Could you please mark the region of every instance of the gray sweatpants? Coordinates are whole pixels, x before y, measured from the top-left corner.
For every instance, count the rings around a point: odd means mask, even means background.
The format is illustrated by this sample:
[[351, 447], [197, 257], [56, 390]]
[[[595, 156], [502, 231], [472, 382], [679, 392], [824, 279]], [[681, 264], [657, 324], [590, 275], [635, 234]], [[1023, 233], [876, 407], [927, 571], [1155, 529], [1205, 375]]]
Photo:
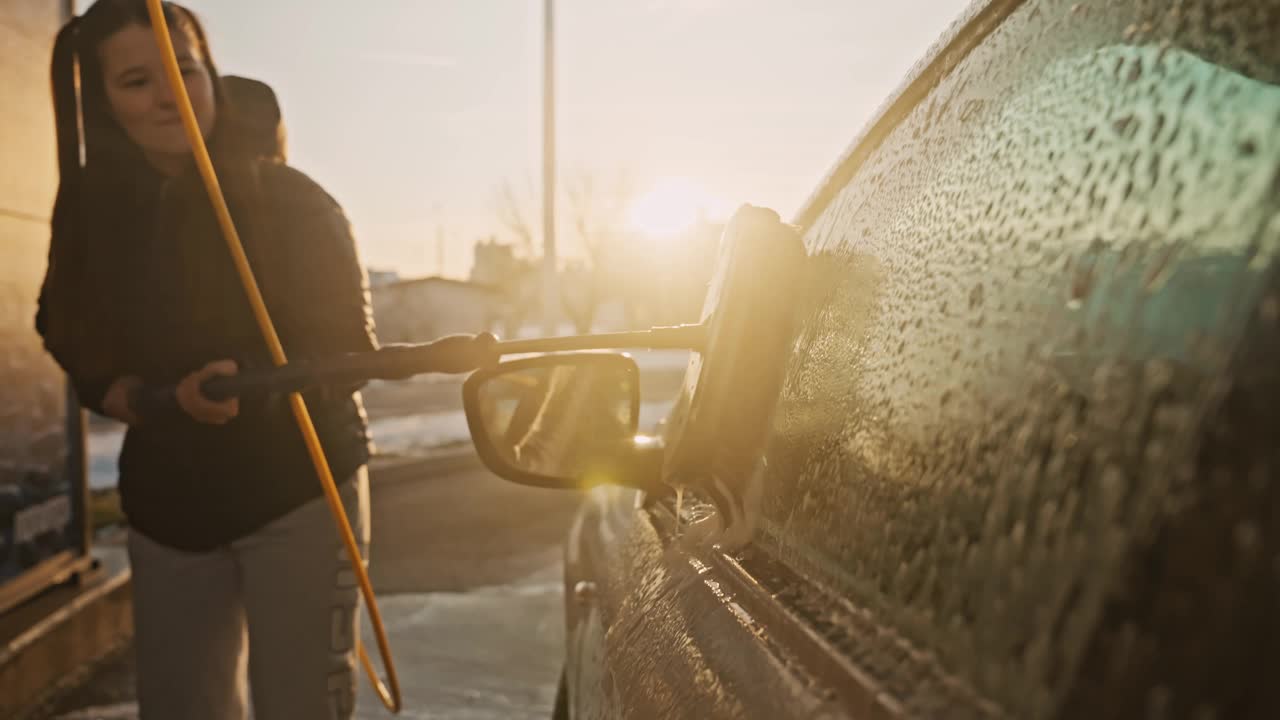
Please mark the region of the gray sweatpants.
[[[132, 566], [137, 665], [137, 692], [142, 720], [243, 720], [246, 716], [246, 679], [256, 720], [349, 719], [354, 711], [359, 591], [325, 500], [321, 497], [222, 549], [207, 553], [186, 553], [163, 546], [134, 531], [130, 533], [128, 548]], [[359, 544], [367, 562], [369, 535], [369, 504], [367, 472], [363, 469], [339, 488]]]

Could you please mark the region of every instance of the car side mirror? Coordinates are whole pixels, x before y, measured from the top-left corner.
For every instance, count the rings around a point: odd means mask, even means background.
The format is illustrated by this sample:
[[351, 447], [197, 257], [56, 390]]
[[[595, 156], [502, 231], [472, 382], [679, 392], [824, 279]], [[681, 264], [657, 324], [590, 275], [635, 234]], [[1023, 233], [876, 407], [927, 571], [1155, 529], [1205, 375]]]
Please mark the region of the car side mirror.
[[545, 355], [500, 363], [473, 373], [463, 385], [464, 409], [475, 448], [483, 463], [498, 476], [517, 483], [546, 488], [581, 489], [603, 484], [623, 485], [649, 490], [659, 483], [663, 449], [654, 439], [637, 435], [640, 405], [639, 371], [635, 361], [625, 354], [569, 353]]

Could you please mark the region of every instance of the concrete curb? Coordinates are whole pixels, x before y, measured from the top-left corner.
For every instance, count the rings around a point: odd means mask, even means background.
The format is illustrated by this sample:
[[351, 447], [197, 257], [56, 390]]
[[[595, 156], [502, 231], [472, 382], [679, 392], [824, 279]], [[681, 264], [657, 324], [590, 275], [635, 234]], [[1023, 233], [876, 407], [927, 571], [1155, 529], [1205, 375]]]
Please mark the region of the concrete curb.
[[100, 660], [129, 642], [133, 635], [131, 577], [127, 570], [95, 582], [58, 607], [0, 649], [0, 717], [22, 717], [39, 709], [40, 705], [71, 685], [83, 680], [83, 675]]

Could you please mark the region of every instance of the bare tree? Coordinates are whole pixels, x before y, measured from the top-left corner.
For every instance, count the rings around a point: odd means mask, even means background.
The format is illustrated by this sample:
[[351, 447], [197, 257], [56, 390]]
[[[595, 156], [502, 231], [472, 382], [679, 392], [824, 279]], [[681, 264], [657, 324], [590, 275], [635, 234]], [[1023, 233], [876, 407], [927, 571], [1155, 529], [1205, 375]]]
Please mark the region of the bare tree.
[[609, 181], [603, 180], [599, 174], [580, 172], [565, 183], [568, 218], [582, 245], [585, 258], [565, 280], [560, 291], [565, 308], [579, 333], [589, 332], [600, 304], [608, 295], [609, 277], [608, 257], [621, 235], [626, 209], [631, 197], [630, 183], [625, 175], [619, 173]]
[[581, 241], [589, 264], [597, 266], [609, 244], [615, 241], [623, 226], [626, 210], [632, 196], [630, 180], [624, 175], [618, 174], [610, 180], [603, 180], [599, 174], [581, 172], [566, 182], [567, 208], [573, 228]]
[[[631, 198], [631, 186], [626, 176], [620, 173], [606, 179], [601, 173], [579, 172], [566, 180], [563, 185], [565, 196], [563, 221], [567, 223], [580, 241], [584, 258], [568, 263], [559, 274], [560, 298], [564, 310], [579, 332], [589, 332], [600, 304], [609, 294], [610, 253], [616, 249], [617, 239], [621, 234], [627, 206]], [[526, 263], [539, 255], [540, 224], [536, 209], [538, 205], [532, 183], [527, 180], [522, 186], [506, 179], [494, 191], [495, 218], [513, 240], [515, 249]], [[523, 307], [540, 300], [522, 295], [536, 283], [531, 274], [512, 284], [508, 291], [515, 291], [522, 296], [513, 305]]]
[[477, 279], [482, 251], [484, 256], [483, 281], [498, 287], [503, 295], [502, 321], [506, 335], [514, 335], [532, 311], [537, 310], [539, 285], [535, 264], [540, 233], [537, 220], [535, 196], [532, 183], [526, 178], [524, 183], [504, 180], [494, 188], [492, 198], [493, 217], [504, 230], [502, 242], [496, 237], [476, 245], [477, 267], [473, 269], [473, 279]]
[[533, 257], [535, 248], [535, 229], [538, 225], [535, 220], [532, 185], [526, 181], [524, 192], [518, 191], [512, 181], [504, 180], [495, 191], [494, 201], [496, 218], [515, 238], [517, 248], [524, 257]]

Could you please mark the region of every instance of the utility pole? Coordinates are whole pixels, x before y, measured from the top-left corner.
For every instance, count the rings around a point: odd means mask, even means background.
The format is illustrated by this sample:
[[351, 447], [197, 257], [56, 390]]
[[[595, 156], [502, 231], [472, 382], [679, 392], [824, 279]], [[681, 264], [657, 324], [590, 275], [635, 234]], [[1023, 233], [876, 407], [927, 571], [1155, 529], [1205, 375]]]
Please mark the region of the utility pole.
[[442, 277], [445, 275], [445, 258], [446, 246], [445, 248], [446, 236], [445, 230], [442, 220], [437, 226], [436, 248], [437, 252], [437, 274]]
[[543, 118], [543, 290], [542, 296], [544, 331], [547, 335], [556, 335], [555, 320], [558, 301], [556, 264], [555, 213], [556, 181], [555, 152], [555, 129], [553, 11], [554, 0], [544, 0], [544, 85]]
[[[444, 277], [444, 256], [445, 250], [444, 246], [445, 238], [444, 217], [441, 204], [437, 202], [432, 204], [431, 212], [435, 223], [435, 258], [434, 267], [435, 275], [439, 277]], [[432, 265], [428, 255], [427, 262], [429, 267]]]

